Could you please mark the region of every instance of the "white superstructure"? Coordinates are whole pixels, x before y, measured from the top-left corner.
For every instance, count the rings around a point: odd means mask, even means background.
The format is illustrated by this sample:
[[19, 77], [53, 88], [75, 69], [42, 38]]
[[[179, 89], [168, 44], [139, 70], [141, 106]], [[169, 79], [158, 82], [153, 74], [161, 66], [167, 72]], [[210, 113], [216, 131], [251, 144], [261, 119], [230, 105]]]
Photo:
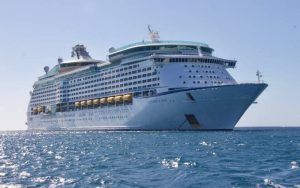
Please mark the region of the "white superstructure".
[[28, 119], [27, 123], [29, 129], [85, 129], [132, 130], [173, 130], [232, 129], [246, 110], [268, 85], [263, 83], [238, 84], [225, 69], [235, 67], [236, 61], [219, 58], [212, 55], [213, 49], [206, 44], [194, 42], [180, 41], [160, 41], [158, 34], [149, 29], [152, 40], [133, 44], [117, 49], [113, 48], [109, 49], [108, 61], [103, 61], [92, 59], [83, 45], [77, 45], [73, 48], [71, 60], [65, 61], [59, 58], [58, 63], [50, 70], [45, 66], [45, 75], [41, 76], [34, 84], [27, 113]]

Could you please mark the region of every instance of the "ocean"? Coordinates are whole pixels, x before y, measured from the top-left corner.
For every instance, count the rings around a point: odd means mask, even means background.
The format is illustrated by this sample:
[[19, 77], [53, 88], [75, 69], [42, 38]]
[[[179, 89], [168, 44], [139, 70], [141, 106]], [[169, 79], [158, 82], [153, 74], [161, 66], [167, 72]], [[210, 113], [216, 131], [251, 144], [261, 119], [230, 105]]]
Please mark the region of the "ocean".
[[191, 131], [127, 132], [83, 131], [61, 131], [39, 132], [22, 131], [8, 132], [0, 132], [0, 187], [122, 187], [210, 187], [300, 187], [300, 128], [255, 128], [251, 129], [245, 128], [232, 131], [213, 131], [195, 132]]

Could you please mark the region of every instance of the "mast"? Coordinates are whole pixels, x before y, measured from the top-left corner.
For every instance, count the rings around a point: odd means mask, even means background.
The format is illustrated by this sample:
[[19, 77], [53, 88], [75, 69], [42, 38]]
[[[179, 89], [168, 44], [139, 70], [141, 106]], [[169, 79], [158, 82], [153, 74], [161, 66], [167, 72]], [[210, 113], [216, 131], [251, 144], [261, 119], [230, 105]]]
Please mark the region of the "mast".
[[261, 73], [258, 69], [256, 73], [256, 74], [258, 81], [258, 83], [261, 83], [262, 79], [261, 81], [262, 75]]
[[149, 36], [152, 42], [158, 42], [160, 37], [158, 31], [154, 31], [152, 30], [150, 25], [148, 25]]

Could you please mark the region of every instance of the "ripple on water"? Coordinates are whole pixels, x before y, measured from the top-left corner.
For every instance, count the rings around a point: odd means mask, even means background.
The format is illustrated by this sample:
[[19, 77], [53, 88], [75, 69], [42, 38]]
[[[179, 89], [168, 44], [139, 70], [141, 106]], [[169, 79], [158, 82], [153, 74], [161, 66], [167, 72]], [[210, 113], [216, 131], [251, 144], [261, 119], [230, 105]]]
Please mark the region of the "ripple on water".
[[71, 179], [67, 179], [63, 177], [55, 177], [51, 179], [50, 178], [50, 182], [51, 182], [49, 187], [55, 187], [67, 185], [72, 183], [75, 182], [75, 179], [69, 178]]
[[200, 145], [205, 146], [211, 146], [211, 144], [204, 141], [203, 141], [199, 143]]
[[55, 155], [55, 157], [54, 158], [58, 160], [62, 160], [63, 158], [63, 157], [59, 155]]
[[189, 167], [196, 167], [197, 165], [197, 163], [193, 161], [183, 161], [181, 157], [177, 157], [173, 159], [163, 159], [161, 162], [162, 166], [168, 168], [172, 169], [176, 169], [180, 167], [180, 166]]
[[33, 178], [33, 182], [39, 183], [43, 183], [50, 179], [50, 176], [45, 176], [47, 177], [39, 177]]
[[275, 184], [271, 179], [264, 179], [264, 185], [270, 186], [274, 188], [284, 188], [286, 187], [279, 184]]
[[[33, 185], [44, 187], [81, 187], [85, 186], [96, 187], [128, 187], [132, 186], [141, 187], [160, 187], [166, 185], [170, 187], [253, 187], [257, 186], [274, 188], [291, 187], [300, 188], [300, 163], [299, 159], [300, 145], [300, 129], [295, 130], [266, 131], [192, 132], [81, 132], [46, 132], [34, 133], [24, 132], [17, 134], [0, 133], [0, 187], [29, 187]], [[176, 177], [171, 181], [171, 177]], [[289, 142], [292, 138], [293, 142]]]
[[297, 161], [292, 161], [291, 164], [291, 169], [295, 169], [299, 168], [299, 165]]
[[25, 171], [23, 171], [18, 175], [20, 176], [18, 177], [23, 179], [31, 176], [31, 174]]
[[22, 188], [22, 185], [18, 184], [0, 184], [0, 188]]
[[178, 168], [179, 166], [179, 164], [180, 158], [178, 157], [174, 159], [163, 159], [161, 162], [161, 163], [164, 167], [171, 168]]

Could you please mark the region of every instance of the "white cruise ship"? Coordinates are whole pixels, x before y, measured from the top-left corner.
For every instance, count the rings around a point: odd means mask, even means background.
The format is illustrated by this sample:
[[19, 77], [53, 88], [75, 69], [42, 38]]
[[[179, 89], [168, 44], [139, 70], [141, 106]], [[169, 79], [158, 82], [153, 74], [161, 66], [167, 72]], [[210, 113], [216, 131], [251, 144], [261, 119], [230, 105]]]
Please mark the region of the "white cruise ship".
[[29, 130], [166, 130], [232, 130], [247, 109], [268, 85], [264, 83], [254, 83], [240, 84], [228, 73], [227, 69], [235, 67], [236, 61], [213, 56], [213, 49], [204, 43], [181, 41], [160, 41], [158, 33], [149, 29], [151, 40], [132, 44], [119, 48], [110, 48], [107, 61], [96, 60], [91, 58], [84, 45], [76, 45], [73, 49], [70, 61], [64, 61], [60, 58], [55, 66], [50, 70], [46, 65], [45, 72], [34, 84], [27, 113], [27, 124]]

